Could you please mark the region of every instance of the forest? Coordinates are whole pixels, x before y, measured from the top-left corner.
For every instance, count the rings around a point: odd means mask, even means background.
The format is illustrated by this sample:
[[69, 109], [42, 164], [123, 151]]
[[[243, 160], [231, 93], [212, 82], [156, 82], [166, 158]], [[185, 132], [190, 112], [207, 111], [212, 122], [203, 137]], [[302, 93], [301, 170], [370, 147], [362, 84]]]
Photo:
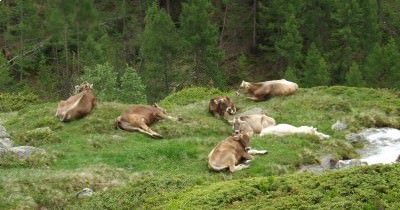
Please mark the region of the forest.
[[222, 90], [235, 89], [242, 80], [259, 81], [284, 78], [296, 82], [302, 87], [340, 85], [400, 89], [400, 64], [397, 60], [400, 56], [400, 2], [396, 0], [289, 0], [285, 1], [273, 0], [193, 0], [189, 1], [109, 0], [1, 0], [0, 8], [0, 92], [30, 91], [44, 100], [55, 100], [68, 97], [76, 83], [87, 80], [93, 84], [100, 100], [139, 103], [158, 101], [172, 92], [194, 86], [215, 87]]

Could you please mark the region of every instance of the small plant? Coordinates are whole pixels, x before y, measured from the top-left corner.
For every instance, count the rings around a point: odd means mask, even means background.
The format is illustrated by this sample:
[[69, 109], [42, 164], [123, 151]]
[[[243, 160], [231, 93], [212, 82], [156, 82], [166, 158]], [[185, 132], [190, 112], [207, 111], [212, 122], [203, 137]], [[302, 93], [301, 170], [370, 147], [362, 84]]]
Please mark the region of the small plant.
[[42, 127], [44, 128], [39, 128], [15, 135], [13, 139], [16, 143], [16, 144], [20, 145], [39, 146], [47, 144], [52, 144], [61, 142], [61, 140], [57, 135], [56, 133], [52, 131], [49, 127]]
[[25, 107], [33, 104], [37, 104], [39, 101], [38, 96], [30, 92], [26, 91], [21, 91], [23, 92], [15, 93], [0, 93], [0, 112], [4, 112], [15, 111], [19, 110]]

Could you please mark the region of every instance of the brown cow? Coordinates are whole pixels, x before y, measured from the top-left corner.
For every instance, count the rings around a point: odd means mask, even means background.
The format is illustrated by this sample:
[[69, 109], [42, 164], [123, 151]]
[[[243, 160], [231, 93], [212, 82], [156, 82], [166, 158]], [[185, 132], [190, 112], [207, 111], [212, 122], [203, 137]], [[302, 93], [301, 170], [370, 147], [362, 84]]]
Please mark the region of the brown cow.
[[237, 109], [234, 104], [232, 100], [229, 97], [225, 96], [217, 96], [219, 97], [212, 98], [209, 103], [209, 112], [214, 116], [218, 118], [221, 117], [225, 117], [226, 113], [232, 115], [236, 113]]
[[57, 111], [55, 115], [57, 117], [63, 122], [69, 121], [81, 118], [85, 116], [95, 107], [96, 103], [96, 99], [92, 91], [93, 84], [89, 84], [87, 81], [78, 86], [75, 87], [75, 94], [64, 101], [64, 100], [59, 101]]
[[241, 132], [244, 132], [251, 136], [254, 134], [252, 133], [260, 134], [261, 131], [265, 128], [275, 125], [276, 123], [274, 119], [264, 114], [252, 114], [248, 115], [244, 115], [239, 117], [235, 117], [233, 123], [233, 128], [235, 133], [237, 134]]
[[208, 158], [208, 167], [213, 170], [219, 171], [228, 168], [232, 172], [244, 169], [250, 166], [243, 164], [238, 164], [243, 160], [251, 160], [254, 158], [246, 151], [250, 150], [250, 137], [245, 134], [239, 134], [237, 135], [231, 136], [227, 138], [221, 142], [209, 153]]
[[237, 96], [241, 93], [247, 94], [251, 96], [246, 98], [255, 101], [259, 101], [268, 99], [273, 96], [285, 96], [290, 95], [297, 91], [299, 86], [295, 83], [283, 79], [279, 80], [275, 80], [255, 83], [253, 83], [248, 82], [244, 81], [243, 80], [237, 92]]
[[154, 138], [162, 138], [162, 136], [150, 129], [150, 125], [159, 120], [166, 119], [176, 120], [178, 119], [167, 115], [166, 111], [160, 107], [156, 103], [152, 106], [142, 105], [138, 105], [132, 106], [128, 108], [116, 119], [115, 123], [115, 127], [123, 130], [130, 131], [138, 131], [149, 135]]

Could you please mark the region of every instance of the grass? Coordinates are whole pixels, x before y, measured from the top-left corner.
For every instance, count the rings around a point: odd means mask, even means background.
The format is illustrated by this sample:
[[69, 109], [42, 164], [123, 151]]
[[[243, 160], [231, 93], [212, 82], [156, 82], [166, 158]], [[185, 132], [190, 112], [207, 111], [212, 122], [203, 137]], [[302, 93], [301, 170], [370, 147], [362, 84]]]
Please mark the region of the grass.
[[[268, 136], [252, 138], [252, 147], [258, 149], [267, 149], [269, 154], [257, 157], [250, 164], [250, 168], [233, 174], [210, 172], [207, 167], [207, 155], [212, 148], [231, 133], [231, 126], [222, 120], [214, 118], [208, 113], [207, 107], [209, 98], [222, 93], [215, 89], [193, 88], [172, 94], [159, 103], [172, 115], [184, 118], [180, 122], [160, 121], [151, 127], [166, 138], [160, 140], [154, 140], [143, 134], [126, 132], [113, 129], [114, 119], [129, 105], [110, 102], [99, 102], [93, 112], [83, 119], [67, 123], [61, 123], [54, 116], [57, 103], [45, 103], [29, 106], [16, 112], [0, 113], [0, 121], [7, 129], [18, 145], [29, 144], [46, 149], [49, 157], [34, 157], [30, 160], [19, 164], [14, 158], [2, 158], [0, 162], [0, 209], [28, 209], [44, 207], [51, 209], [63, 208], [72, 209], [131, 209], [135, 208], [154, 209], [195, 209], [200, 207], [197, 202], [204, 201], [204, 209], [234, 208], [239, 209], [247, 209], [272, 208], [298, 208], [355, 207], [342, 197], [334, 198], [336, 191], [329, 191], [332, 195], [323, 193], [308, 186], [317, 181], [333, 189], [337, 188], [341, 182], [345, 182], [344, 175], [358, 179], [357, 173], [374, 174], [376, 170], [385, 170], [388, 174], [383, 190], [398, 179], [391, 175], [399, 170], [398, 165], [367, 167], [360, 169], [330, 173], [319, 176], [295, 173], [301, 165], [317, 163], [319, 155], [329, 154], [339, 158], [357, 158], [356, 148], [343, 139], [347, 133], [369, 127], [378, 127], [387, 126], [400, 128], [400, 105], [399, 92], [383, 89], [353, 88], [336, 86], [304, 89], [289, 97], [276, 97], [264, 102], [255, 103], [236, 95], [232, 92], [227, 93], [242, 111], [259, 106], [279, 123], [289, 123], [297, 126], [306, 125], [317, 127], [319, 131], [333, 136], [328, 140], [323, 140], [307, 135], [299, 135], [282, 137]], [[387, 207], [394, 205], [391, 197], [399, 194], [397, 190], [389, 190], [370, 197], [370, 189], [375, 183], [367, 182], [355, 194], [354, 199], [360, 206], [373, 208], [380, 205]], [[74, 194], [85, 187], [93, 188], [96, 197], [80, 200], [75, 199]], [[349, 126], [348, 130], [333, 132], [329, 127], [337, 120], [345, 121]], [[373, 201], [364, 202], [358, 201], [356, 197], [365, 194]], [[49, 127], [51, 131], [37, 134], [35, 129]], [[272, 189], [270, 185], [283, 185]], [[337, 181], [329, 182], [329, 177]], [[276, 206], [281, 203], [282, 207]]]

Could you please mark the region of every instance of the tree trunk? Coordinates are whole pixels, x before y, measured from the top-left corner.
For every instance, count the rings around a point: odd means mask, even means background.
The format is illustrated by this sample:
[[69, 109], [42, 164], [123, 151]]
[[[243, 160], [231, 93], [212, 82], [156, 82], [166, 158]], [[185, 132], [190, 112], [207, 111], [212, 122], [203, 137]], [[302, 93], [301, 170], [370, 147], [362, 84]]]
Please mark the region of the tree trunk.
[[223, 39], [224, 33], [226, 22], [227, 16], [228, 6], [226, 3], [225, 8], [223, 22], [223, 23], [220, 36], [219, 41], [219, 45], [222, 46]]
[[254, 48], [255, 46], [256, 48], [256, 18], [257, 10], [256, 12], [257, 4], [257, 0], [253, 0], [253, 43], [252, 43]]
[[[68, 49], [67, 34], [67, 26], [65, 23], [64, 28], [64, 43], [65, 59], [65, 72], [67, 73], [66, 76], [68, 77], [69, 66], [68, 63]], [[64, 79], [66, 79], [65, 77]]]
[[19, 1], [21, 2], [20, 9], [20, 41], [19, 39], [20, 45], [20, 60], [21, 58], [19, 65], [20, 81], [22, 81], [23, 77], [23, 71], [22, 67], [23, 57], [24, 50], [23, 39], [23, 32], [22, 28], [23, 22], [23, 1]]

